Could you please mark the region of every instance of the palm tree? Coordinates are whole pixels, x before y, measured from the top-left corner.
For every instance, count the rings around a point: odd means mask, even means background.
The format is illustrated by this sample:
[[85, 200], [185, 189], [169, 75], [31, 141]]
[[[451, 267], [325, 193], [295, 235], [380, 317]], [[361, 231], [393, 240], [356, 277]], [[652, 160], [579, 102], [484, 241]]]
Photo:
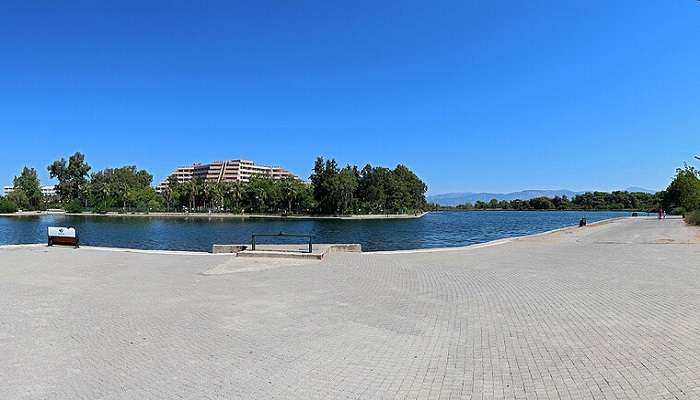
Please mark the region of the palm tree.
[[214, 182], [212, 189], [212, 205], [219, 211], [223, 209], [223, 201], [224, 195], [226, 188], [227, 182]]
[[123, 211], [126, 212], [127, 204], [129, 197], [129, 187], [127, 183], [123, 182], [119, 184], [118, 189], [119, 194], [122, 200], [123, 206]]
[[184, 187], [187, 194], [188, 194], [190, 211], [194, 210], [196, 206], [196, 199], [200, 192], [201, 185], [199, 183], [197, 179], [191, 179], [185, 183]]
[[171, 204], [173, 198], [172, 191], [172, 190], [169, 186], [165, 186], [162, 191], [162, 195], [164, 199], [166, 202], [166, 207], [168, 212], [170, 212]]
[[298, 195], [298, 191], [296, 187], [295, 183], [292, 178], [283, 180], [283, 194], [287, 201], [287, 212], [291, 214], [292, 208], [292, 204], [296, 199]]
[[227, 186], [226, 195], [228, 197], [232, 200], [233, 206], [234, 211], [240, 211], [240, 201], [242, 197], [242, 190], [241, 186], [239, 182], [233, 182]]
[[100, 191], [101, 197], [102, 195], [101, 202], [105, 210], [107, 209], [107, 203], [108, 195], [109, 191], [107, 185], [103, 184]]
[[264, 212], [266, 211], [267, 193], [264, 189], [260, 188], [259, 187], [256, 191], [256, 195], [257, 205], [259, 212]]
[[213, 202], [212, 199], [213, 195], [216, 191], [215, 184], [214, 184], [210, 182], [204, 182], [201, 186], [201, 192], [203, 195], [203, 205], [205, 209], [207, 208], [207, 204], [210, 203], [208, 208], [211, 208]]
[[225, 198], [229, 195], [231, 191], [232, 183], [224, 181], [214, 183], [212, 189], [213, 197], [217, 202], [217, 208], [222, 211], [225, 210]]

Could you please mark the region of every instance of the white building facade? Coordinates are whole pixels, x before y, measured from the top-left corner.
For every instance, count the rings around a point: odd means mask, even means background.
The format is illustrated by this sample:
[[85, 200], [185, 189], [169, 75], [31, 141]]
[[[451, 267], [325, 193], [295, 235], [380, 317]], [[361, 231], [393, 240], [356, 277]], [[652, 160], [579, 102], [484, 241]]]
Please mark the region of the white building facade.
[[156, 187], [156, 192], [162, 192], [168, 185], [168, 181], [169, 177], [174, 176], [180, 184], [193, 179], [200, 179], [207, 182], [229, 182], [233, 181], [244, 182], [248, 182], [252, 176], [264, 176], [275, 180], [289, 178], [300, 179], [282, 167], [259, 165], [250, 160], [234, 160], [216, 161], [205, 164], [197, 163], [190, 166], [178, 167]]
[[[43, 186], [41, 187], [41, 191], [44, 196], [54, 196], [58, 193], [57, 192], [54, 185], [51, 185], [47, 186]], [[14, 190], [14, 186], [4, 186], [3, 189], [3, 195], [7, 195], [13, 192]]]

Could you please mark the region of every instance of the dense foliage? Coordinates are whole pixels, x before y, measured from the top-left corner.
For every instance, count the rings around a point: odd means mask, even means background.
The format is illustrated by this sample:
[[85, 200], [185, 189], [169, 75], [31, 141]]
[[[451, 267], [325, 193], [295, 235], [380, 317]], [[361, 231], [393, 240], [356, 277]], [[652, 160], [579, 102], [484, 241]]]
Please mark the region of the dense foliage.
[[5, 197], [0, 196], [0, 213], [13, 213], [19, 210], [16, 204], [10, 200]]
[[77, 152], [69, 157], [68, 163], [64, 158], [54, 161], [48, 168], [49, 173], [51, 178], [56, 178], [58, 182], [56, 189], [61, 199], [65, 201], [76, 199], [85, 199], [84, 192], [87, 188], [88, 178], [88, 174], [91, 168], [85, 161], [84, 154]]
[[392, 170], [387, 168], [366, 165], [360, 172], [356, 166], [347, 166], [341, 169], [337, 165], [336, 160], [324, 160], [320, 157], [316, 160], [311, 180], [313, 187], [314, 198], [317, 202], [319, 211], [325, 214], [352, 214], [361, 213], [365, 214], [388, 213], [408, 213], [426, 209], [427, 205], [425, 198], [427, 187], [407, 166], [399, 165]]
[[700, 185], [699, 172], [691, 166], [686, 165], [682, 168], [677, 169], [675, 177], [665, 191], [661, 193], [663, 200], [663, 207], [668, 210], [676, 214], [682, 214], [700, 209]]
[[468, 203], [456, 207], [459, 209], [493, 209], [516, 210], [555, 210], [574, 209], [597, 210], [618, 210], [622, 209], [635, 210], [655, 211], [661, 208], [673, 214], [686, 214], [686, 220], [694, 222], [697, 217], [695, 211], [700, 210], [700, 172], [691, 166], [686, 165], [676, 170], [676, 174], [666, 190], [652, 194], [641, 192], [616, 191], [611, 193], [603, 192], [589, 192], [577, 195], [570, 199], [565, 196], [552, 198], [542, 197], [526, 200], [499, 201], [493, 198], [490, 202], [479, 201], [474, 204]]
[[686, 222], [691, 225], [700, 225], [700, 210], [696, 210], [694, 211], [688, 212], [684, 217]]
[[14, 190], [7, 195], [7, 199], [16, 205], [18, 208], [26, 210], [39, 210], [44, 208], [44, 201], [38, 176], [36, 170], [32, 168], [24, 167], [20, 175], [19, 176], [15, 176], [13, 182]]
[[573, 209], [596, 210], [652, 210], [657, 209], [661, 201], [660, 195], [641, 192], [616, 191], [611, 193], [605, 192], [589, 192], [577, 195], [570, 199], [566, 196], [544, 197], [539, 197], [528, 200], [522, 200], [500, 201], [493, 199], [488, 202], [478, 201], [474, 204], [468, 203], [458, 206], [457, 209], [492, 209], [515, 210], [564, 210]]
[[[325, 160], [319, 156], [315, 162], [310, 185], [294, 178], [275, 180], [262, 176], [253, 176], [249, 182], [207, 182], [200, 180], [192, 180], [180, 183], [171, 176], [168, 187], [158, 194], [152, 186], [153, 177], [150, 173], [132, 166], [109, 168], [90, 174], [91, 169], [83, 154], [77, 152], [68, 158], [54, 161], [48, 168], [50, 176], [57, 179], [57, 199], [46, 199], [42, 194], [36, 170], [26, 167], [14, 179], [14, 191], [0, 200], [0, 212], [7, 213], [18, 209], [39, 210], [49, 205], [60, 206], [70, 212], [80, 212], [87, 208], [96, 212], [119, 211], [205, 211], [245, 213], [322, 214], [352, 214], [409, 213], [429, 209], [446, 209], [435, 205], [427, 205], [425, 198], [427, 185], [406, 166], [399, 165], [392, 169], [367, 165], [360, 170], [355, 166], [339, 167], [334, 159]], [[677, 214], [685, 214], [688, 221], [695, 221], [700, 210], [700, 173], [693, 167], [687, 165], [677, 170], [674, 178], [666, 190], [655, 194], [620, 191], [610, 192], [589, 192], [577, 195], [570, 199], [565, 196], [541, 197], [525, 200], [499, 201], [495, 199], [460, 205], [456, 209], [553, 210], [579, 209], [592, 210], [656, 210], [660, 207]]]
[[85, 210], [80, 200], [76, 199], [71, 199], [66, 202], [63, 206], [64, 211], [68, 213], [81, 213]]
[[320, 214], [391, 213], [420, 211], [426, 207], [425, 194], [427, 187], [411, 170], [401, 164], [393, 169], [367, 165], [360, 171], [355, 167], [347, 166], [340, 169], [334, 160], [317, 159], [310, 184], [291, 178], [276, 180], [263, 176], [253, 176], [249, 182], [208, 182], [196, 179], [179, 183], [173, 176], [168, 179], [168, 185], [158, 195], [152, 187], [152, 175], [133, 166], [105, 169], [88, 175], [91, 168], [81, 153], [76, 153], [67, 160], [61, 159], [54, 162], [48, 167], [51, 177], [58, 180], [57, 190], [61, 206], [77, 213], [87, 208], [97, 212], [120, 211], [203, 211], [243, 213]]
[[147, 211], [151, 209], [159, 209], [161, 204], [155, 191], [151, 186], [153, 176], [144, 170], [139, 170], [134, 166], [125, 166], [118, 168], [107, 168], [91, 175], [90, 180], [86, 187], [87, 204], [98, 212], [105, 212], [113, 209]]
[[314, 203], [309, 185], [292, 178], [277, 180], [261, 176], [253, 176], [248, 183], [236, 182], [206, 182], [202, 180], [191, 180], [183, 183], [179, 183], [171, 177], [167, 188], [161, 193], [161, 197], [167, 210], [205, 210], [235, 212], [262, 213], [307, 213], [313, 211]]

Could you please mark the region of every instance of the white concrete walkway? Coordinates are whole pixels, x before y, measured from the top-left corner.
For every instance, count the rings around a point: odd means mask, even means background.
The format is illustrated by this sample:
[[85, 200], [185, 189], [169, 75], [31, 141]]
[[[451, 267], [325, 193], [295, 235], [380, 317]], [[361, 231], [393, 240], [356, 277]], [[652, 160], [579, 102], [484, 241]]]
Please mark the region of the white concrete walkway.
[[628, 219], [490, 246], [452, 251], [399, 254], [333, 254], [323, 261], [256, 260], [215, 256], [109, 252], [84, 249], [29, 247], [0, 249], [0, 399], [337, 399], [700, 399], [700, 230], [684, 226], [680, 220]]

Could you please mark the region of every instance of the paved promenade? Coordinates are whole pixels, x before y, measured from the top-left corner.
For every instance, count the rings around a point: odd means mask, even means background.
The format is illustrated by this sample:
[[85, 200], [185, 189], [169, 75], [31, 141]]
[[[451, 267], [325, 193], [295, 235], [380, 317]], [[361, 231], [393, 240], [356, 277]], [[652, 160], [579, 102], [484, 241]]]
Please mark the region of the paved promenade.
[[687, 227], [679, 220], [627, 219], [489, 246], [445, 251], [392, 254], [332, 254], [322, 262], [232, 258], [228, 256], [130, 253], [88, 249], [32, 247], [0, 249], [0, 399], [632, 399], [700, 399], [700, 229]]

